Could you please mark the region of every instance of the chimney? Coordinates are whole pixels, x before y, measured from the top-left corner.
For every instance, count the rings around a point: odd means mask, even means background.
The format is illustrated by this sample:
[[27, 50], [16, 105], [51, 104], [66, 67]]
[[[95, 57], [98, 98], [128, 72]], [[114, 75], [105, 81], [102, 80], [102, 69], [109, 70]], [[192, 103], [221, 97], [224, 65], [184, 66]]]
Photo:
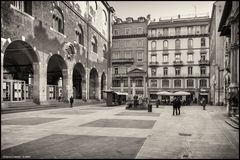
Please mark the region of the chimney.
[[180, 19], [180, 14], [178, 14], [178, 19]]

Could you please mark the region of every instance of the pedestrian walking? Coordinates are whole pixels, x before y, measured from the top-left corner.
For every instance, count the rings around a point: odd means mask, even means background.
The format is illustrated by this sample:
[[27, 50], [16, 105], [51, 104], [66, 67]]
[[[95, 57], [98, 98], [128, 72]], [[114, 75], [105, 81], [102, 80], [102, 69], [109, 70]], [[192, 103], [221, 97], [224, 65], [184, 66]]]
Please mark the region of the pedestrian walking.
[[[177, 106], [176, 115], [180, 115], [180, 109], [182, 104], [181, 103], [180, 99], [178, 97], [177, 102]], [[177, 112], [178, 109], [178, 114]]]
[[73, 105], [74, 100], [72, 96], [70, 98], [70, 106], [72, 109]]
[[175, 111], [177, 116], [177, 104], [178, 106], [176, 97], [174, 97], [173, 102], [173, 115], [175, 115]]
[[158, 99], [157, 98], [156, 104], [156, 108], [158, 108], [160, 104], [160, 100]]
[[205, 109], [206, 105], [206, 101], [205, 98], [202, 98], [201, 105], [202, 103], [203, 109], [203, 110], [207, 110]]

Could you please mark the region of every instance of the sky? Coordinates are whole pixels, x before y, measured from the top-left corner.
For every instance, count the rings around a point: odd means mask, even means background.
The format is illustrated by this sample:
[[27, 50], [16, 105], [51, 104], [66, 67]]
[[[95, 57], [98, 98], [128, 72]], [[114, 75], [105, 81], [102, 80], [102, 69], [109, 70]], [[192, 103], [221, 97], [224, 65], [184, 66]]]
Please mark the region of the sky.
[[172, 18], [170, 17], [176, 18], [179, 13], [182, 17], [190, 17], [195, 15], [195, 7], [196, 9], [196, 14], [199, 15], [207, 15], [211, 16], [212, 9], [213, 3], [216, 1], [108, 1], [109, 5], [113, 7], [115, 9], [115, 13], [117, 17], [122, 19], [123, 21], [127, 17], [132, 17], [136, 19], [141, 16], [145, 17], [149, 14], [151, 15], [151, 19], [156, 19], [157, 22], [160, 17], [162, 19]]

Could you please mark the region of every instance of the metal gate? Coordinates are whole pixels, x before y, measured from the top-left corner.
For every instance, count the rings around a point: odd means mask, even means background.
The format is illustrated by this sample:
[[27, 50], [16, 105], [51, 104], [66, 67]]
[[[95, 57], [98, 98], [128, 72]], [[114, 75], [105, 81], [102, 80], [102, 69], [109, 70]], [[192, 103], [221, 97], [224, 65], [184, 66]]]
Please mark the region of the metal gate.
[[47, 99], [50, 100], [60, 100], [58, 101], [62, 100], [63, 97], [62, 92], [62, 87], [60, 87], [56, 85], [47, 85]]

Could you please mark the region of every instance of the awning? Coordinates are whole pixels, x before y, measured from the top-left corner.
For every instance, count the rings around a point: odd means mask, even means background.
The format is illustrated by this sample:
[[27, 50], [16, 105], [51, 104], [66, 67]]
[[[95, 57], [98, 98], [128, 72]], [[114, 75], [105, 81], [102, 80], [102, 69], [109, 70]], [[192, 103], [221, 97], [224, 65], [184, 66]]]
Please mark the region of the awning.
[[114, 92], [118, 95], [126, 95], [127, 97], [128, 93], [124, 92]]
[[198, 93], [201, 95], [208, 95], [208, 93]]
[[176, 92], [172, 95], [179, 96], [183, 96], [190, 95], [190, 93], [189, 92], [179, 91], [177, 92]]
[[160, 95], [173, 95], [173, 93], [165, 91], [161, 91], [163, 92], [158, 92], [155, 94]]

